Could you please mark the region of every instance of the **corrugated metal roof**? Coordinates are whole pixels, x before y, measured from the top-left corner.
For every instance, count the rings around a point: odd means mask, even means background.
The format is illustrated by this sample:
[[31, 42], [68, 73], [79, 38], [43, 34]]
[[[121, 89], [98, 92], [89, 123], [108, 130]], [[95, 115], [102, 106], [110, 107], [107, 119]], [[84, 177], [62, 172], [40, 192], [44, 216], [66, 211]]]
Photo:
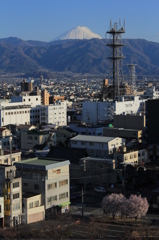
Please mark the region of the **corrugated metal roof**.
[[98, 142], [102, 143], [100, 142], [104, 143], [108, 142], [116, 138], [117, 137], [111, 137], [97, 136], [80, 135], [77, 135], [77, 136], [70, 139], [72, 141], [81, 141], [94, 142]]

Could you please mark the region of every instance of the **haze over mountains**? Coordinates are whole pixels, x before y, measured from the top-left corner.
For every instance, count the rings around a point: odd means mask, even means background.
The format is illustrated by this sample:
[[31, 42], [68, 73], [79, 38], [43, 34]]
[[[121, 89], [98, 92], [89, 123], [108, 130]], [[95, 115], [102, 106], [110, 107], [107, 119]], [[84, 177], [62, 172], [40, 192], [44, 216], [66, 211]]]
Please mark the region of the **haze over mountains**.
[[[0, 70], [11, 72], [22, 72], [27, 73], [37, 71], [42, 67], [51, 71], [55, 71], [59, 72], [70, 71], [76, 73], [81, 73], [102, 74], [105, 78], [109, 73], [109, 61], [106, 57], [110, 54], [109, 49], [106, 45], [106, 40], [98, 38], [84, 39], [72, 39], [58, 40], [50, 42], [33, 41], [31, 40], [27, 41], [17, 38], [9, 37], [11, 38], [0, 39]], [[123, 49], [123, 53], [126, 57], [123, 61], [124, 74], [128, 72], [127, 64], [132, 63], [137, 64], [136, 70], [138, 75], [159, 75], [159, 43], [151, 42], [141, 39], [124, 39], [123, 41], [126, 45]], [[74, 34], [74, 37], [78, 38], [78, 34]], [[83, 36], [87, 37], [83, 31]], [[71, 33], [67, 35], [70, 38]]]

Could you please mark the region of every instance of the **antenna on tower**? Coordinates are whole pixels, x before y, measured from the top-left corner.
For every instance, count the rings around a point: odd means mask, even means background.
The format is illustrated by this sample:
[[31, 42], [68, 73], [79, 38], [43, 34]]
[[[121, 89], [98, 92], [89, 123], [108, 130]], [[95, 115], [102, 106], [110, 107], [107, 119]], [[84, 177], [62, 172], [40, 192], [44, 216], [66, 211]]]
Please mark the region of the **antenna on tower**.
[[[121, 22], [119, 19], [119, 27], [118, 29], [118, 25], [115, 21], [113, 28], [112, 26], [111, 19], [110, 21], [110, 28], [107, 32], [110, 36], [110, 38], [107, 44], [106, 44], [110, 49], [110, 56], [107, 57], [110, 59], [110, 70], [109, 79], [111, 75], [112, 72], [113, 78], [113, 100], [120, 95], [120, 91], [119, 86], [123, 81], [122, 58], [123, 59], [124, 57], [122, 53], [122, 47], [126, 45], [122, 43], [122, 38], [121, 36], [124, 32], [125, 34], [125, 19], [123, 27], [121, 27]], [[113, 65], [113, 67], [111, 66]], [[111, 68], [112, 67], [112, 70]]]

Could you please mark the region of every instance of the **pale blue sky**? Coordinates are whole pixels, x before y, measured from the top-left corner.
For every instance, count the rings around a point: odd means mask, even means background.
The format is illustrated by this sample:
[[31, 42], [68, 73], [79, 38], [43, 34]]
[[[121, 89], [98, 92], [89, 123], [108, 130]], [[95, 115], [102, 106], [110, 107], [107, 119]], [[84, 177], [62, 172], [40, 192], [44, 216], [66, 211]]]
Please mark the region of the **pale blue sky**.
[[8, 36], [18, 37], [25, 40], [33, 40], [50, 41], [59, 35], [77, 26], [86, 26], [102, 37], [105, 37], [105, 32], [108, 30], [110, 19], [114, 22], [118, 22], [120, 17], [122, 23], [125, 17], [126, 34], [122, 38], [142, 38], [150, 41], [159, 42], [159, 0], [0, 0], [0, 38], [10, 37]]

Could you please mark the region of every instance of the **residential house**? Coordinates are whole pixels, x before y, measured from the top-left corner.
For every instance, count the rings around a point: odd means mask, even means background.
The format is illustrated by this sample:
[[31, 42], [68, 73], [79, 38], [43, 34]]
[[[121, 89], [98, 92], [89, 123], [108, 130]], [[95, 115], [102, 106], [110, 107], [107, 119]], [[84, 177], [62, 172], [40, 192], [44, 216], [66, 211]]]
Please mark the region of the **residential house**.
[[92, 157], [103, 158], [109, 158], [113, 157], [113, 153], [117, 151], [121, 145], [125, 144], [126, 140], [122, 138], [116, 137], [111, 137], [95, 136], [81, 135], [77, 135], [77, 136], [71, 139], [71, 147], [74, 148], [74, 147], [77, 148], [86, 149], [87, 154]]
[[49, 131], [41, 131], [36, 129], [32, 129], [32, 130], [21, 132], [21, 149], [28, 150], [33, 149], [35, 145], [43, 145], [45, 142], [46, 146], [48, 141], [49, 148], [51, 146], [55, 146], [56, 144], [56, 134], [48, 132]]
[[139, 148], [128, 150], [125, 146], [120, 148], [119, 148], [118, 152], [114, 153], [114, 157], [116, 165], [116, 166], [120, 166], [120, 164], [124, 164], [139, 165], [143, 165], [148, 162], [149, 162], [147, 150], [146, 149], [142, 147], [143, 148]]

